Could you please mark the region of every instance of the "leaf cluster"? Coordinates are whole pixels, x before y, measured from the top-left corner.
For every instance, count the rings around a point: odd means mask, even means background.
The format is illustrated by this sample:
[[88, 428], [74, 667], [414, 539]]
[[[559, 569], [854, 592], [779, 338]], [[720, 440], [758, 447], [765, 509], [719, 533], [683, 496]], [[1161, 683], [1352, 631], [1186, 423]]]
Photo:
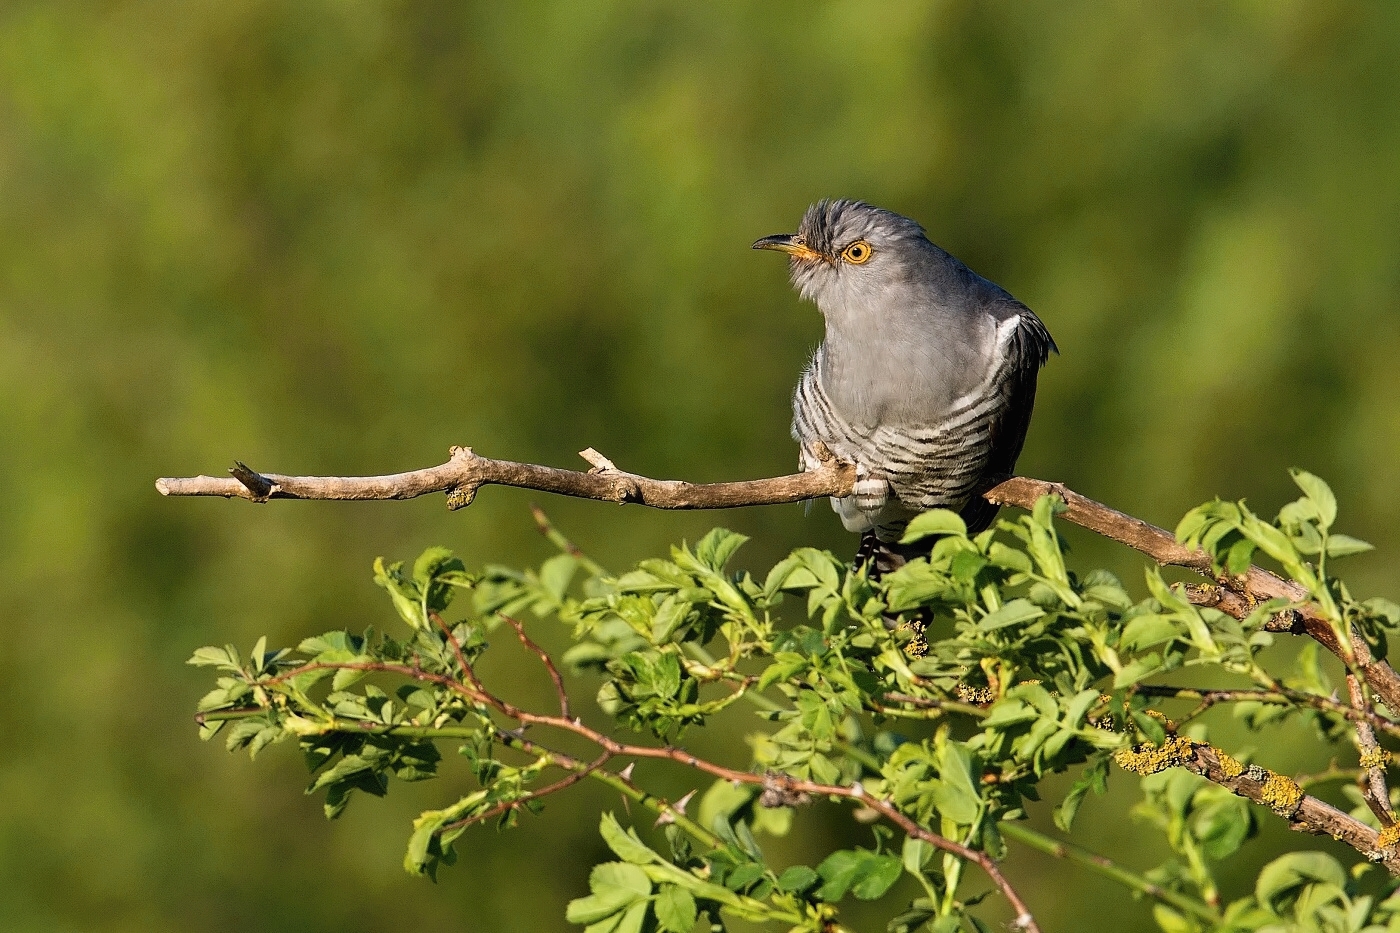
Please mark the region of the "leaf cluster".
[[[1237, 685], [1239, 719], [1253, 729], [1275, 728], [1290, 717], [1306, 719], [1325, 744], [1355, 736], [1355, 722], [1328, 705], [1336, 690], [1316, 651], [1304, 651], [1293, 673], [1274, 673], [1260, 659], [1274, 639], [1265, 624], [1283, 605], [1265, 602], [1243, 620], [1193, 602], [1154, 567], [1146, 568], [1139, 597], [1108, 571], [1071, 571], [1055, 522], [1059, 501], [1046, 496], [1029, 512], [972, 536], [954, 512], [932, 511], [911, 522], [904, 541], [923, 545], [923, 554], [879, 580], [823, 551], [800, 547], [763, 574], [730, 567], [745, 538], [722, 529], [613, 576], [568, 546], [534, 570], [489, 567], [474, 575], [444, 549], [426, 551], [410, 568], [376, 561], [375, 580], [388, 594], [404, 634], [329, 632], [284, 650], [201, 648], [191, 662], [216, 668], [219, 682], [200, 704], [204, 738], [226, 729], [229, 747], [256, 753], [272, 742], [295, 737], [313, 774], [308, 793], [324, 792], [327, 816], [339, 816], [355, 790], [382, 796], [392, 780], [435, 778], [444, 767], [439, 745], [456, 746], [472, 788], [415, 821], [404, 862], [409, 872], [434, 876], [469, 826], [490, 820], [505, 828], [578, 779], [602, 780], [660, 815], [664, 839], [653, 844], [605, 814], [599, 831], [618, 860], [597, 866], [567, 919], [593, 933], [691, 930], [702, 917], [719, 926], [729, 916], [815, 932], [835, 930], [842, 900], [896, 898], [890, 930], [987, 930], [973, 908], [987, 892], [968, 893], [968, 862], [942, 841], [1000, 858], [1042, 796], [1047, 775], [1080, 769], [1068, 793], [1051, 802], [1055, 825], [1067, 833], [1089, 793], [1105, 789], [1115, 751], [1160, 745], [1179, 730], [1207, 742], [1204, 722], [1164, 680], [1215, 673]], [[1212, 866], [1236, 853], [1256, 831], [1251, 804], [1179, 768], [1144, 777], [1137, 815], [1165, 835], [1174, 856], [1145, 874], [1114, 868], [1136, 892], [1165, 891], [1155, 913], [1163, 930], [1391, 929], [1395, 901], [1359, 893], [1354, 876], [1313, 859], [1274, 862], [1253, 894], [1222, 906]], [[1327, 564], [1363, 546], [1332, 530], [1337, 508], [1324, 482], [1298, 472], [1303, 496], [1266, 522], [1240, 503], [1208, 503], [1183, 518], [1178, 537], [1208, 553], [1223, 576], [1243, 574], [1258, 554], [1272, 559], [1345, 634], [1357, 631], [1381, 652], [1400, 609], [1384, 600], [1355, 601]], [[595, 681], [598, 728], [570, 716], [519, 710], [479, 681], [473, 667], [504, 620], [521, 627], [546, 619], [563, 625], [573, 644], [560, 660], [570, 676]], [[879, 801], [857, 814], [906, 821], [876, 826], [872, 847], [833, 850], [814, 866], [771, 864], [755, 834], [787, 832], [805, 803], [824, 794], [839, 802]], [[658, 799], [613, 761], [661, 756], [717, 777], [690, 817], [684, 803]], [[742, 705], [749, 709], [751, 758], [702, 763], [679, 749], [687, 733]], [[535, 727], [580, 735], [597, 745], [596, 761], [566, 755]], [[455, 622], [445, 619], [459, 593], [471, 603]]]

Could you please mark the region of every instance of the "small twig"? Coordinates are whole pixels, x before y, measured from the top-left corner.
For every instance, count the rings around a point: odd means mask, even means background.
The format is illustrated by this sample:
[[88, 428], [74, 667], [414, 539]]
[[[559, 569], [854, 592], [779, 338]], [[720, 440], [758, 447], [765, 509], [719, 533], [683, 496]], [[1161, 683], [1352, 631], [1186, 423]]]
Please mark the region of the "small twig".
[[1314, 786], [1332, 781], [1341, 780], [1353, 782], [1364, 780], [1365, 772], [1358, 768], [1340, 768], [1334, 760], [1330, 763], [1328, 768], [1320, 772], [1296, 776], [1295, 781], [1302, 789], [1306, 790]]
[[[733, 783], [754, 785], [773, 790], [788, 799], [804, 794], [844, 799], [875, 810], [907, 834], [979, 866], [1005, 896], [1016, 913], [1013, 926], [1028, 933], [1040, 933], [1039, 927], [1022, 899], [990, 856], [922, 827], [887, 800], [869, 795], [859, 783], [848, 786], [823, 784], [794, 778], [778, 773], [759, 774], [728, 768], [702, 759], [680, 748], [644, 746], [622, 743], [576, 719], [534, 713], [520, 709], [484, 689], [466, 665], [463, 672], [472, 679], [466, 683], [413, 666], [380, 662], [313, 662], [257, 682], [264, 686], [277, 684], [313, 670], [340, 669], [394, 673], [420, 681], [439, 684], [523, 724], [552, 727], [578, 735], [601, 747], [604, 760], [619, 757], [670, 760]], [[536, 747], [523, 737], [515, 736], [523, 747]], [[449, 629], [448, 638], [456, 642]]]
[[1001, 834], [1046, 854], [1080, 864], [1090, 870], [1187, 914], [1191, 914], [1211, 924], [1219, 924], [1220, 914], [1203, 902], [1163, 887], [1101, 855], [1071, 843], [1055, 839], [1034, 830], [1022, 823], [1002, 822], [998, 827]]
[[1374, 742], [1372, 726], [1400, 739], [1400, 724], [1383, 717], [1372, 709], [1352, 707], [1327, 697], [1280, 687], [1273, 690], [1249, 689], [1211, 689], [1140, 684], [1132, 689], [1139, 695], [1173, 699], [1191, 699], [1199, 701], [1199, 705], [1179, 721], [1183, 723], [1194, 719], [1216, 704], [1226, 702], [1256, 702], [1275, 705], [1301, 705], [1344, 718], [1360, 725], [1364, 723]]
[[[980, 719], [985, 717], [989, 714], [986, 709], [972, 704], [940, 698], [926, 698], [898, 693], [886, 693], [885, 699], [937, 713], [954, 712]], [[895, 716], [908, 715], [908, 711], [875, 703], [875, 711], [883, 715]]]
[[546, 669], [553, 684], [560, 708], [560, 715], [566, 719], [572, 718], [567, 694], [563, 678], [550, 657], [539, 645], [529, 638], [522, 623], [509, 615], [501, 614], [502, 618], [513, 627], [522, 645], [536, 654]]
[[[1311, 795], [1304, 794], [1296, 782], [1254, 765], [1238, 772], [1222, 763], [1218, 751], [1203, 743], [1196, 743], [1185, 764], [1188, 769], [1230, 790], [1236, 794], [1268, 807], [1288, 820], [1291, 829], [1317, 835], [1330, 835], [1383, 864], [1392, 875], [1400, 875], [1400, 859], [1393, 848], [1383, 850], [1379, 843], [1379, 833], [1353, 817]], [[1285, 811], [1291, 794], [1287, 793], [1289, 785], [1298, 795], [1291, 813]]]
[[596, 577], [607, 576], [605, 569], [590, 558], [577, 545], [554, 526], [544, 511], [537, 505], [532, 503], [530, 507], [537, 528], [543, 536], [561, 551], [575, 558], [586, 571]]
[[[1383, 827], [1393, 826], [1397, 820], [1391, 807], [1385, 772], [1388, 753], [1379, 746], [1373, 728], [1368, 720], [1364, 719], [1356, 723], [1356, 740], [1365, 777], [1361, 783], [1363, 798]], [[1371, 706], [1360, 678], [1349, 672], [1346, 677], [1351, 704], [1363, 716], [1371, 712]]]
[[570, 756], [550, 754], [559, 759], [558, 764], [571, 772], [563, 778], [547, 786], [528, 792], [517, 798], [503, 802], [481, 813], [445, 824], [440, 831], [445, 832], [479, 823], [486, 822], [509, 811], [515, 811], [532, 801], [545, 797], [563, 790], [577, 783], [606, 764], [612, 756], [605, 752], [589, 763], [582, 763]]

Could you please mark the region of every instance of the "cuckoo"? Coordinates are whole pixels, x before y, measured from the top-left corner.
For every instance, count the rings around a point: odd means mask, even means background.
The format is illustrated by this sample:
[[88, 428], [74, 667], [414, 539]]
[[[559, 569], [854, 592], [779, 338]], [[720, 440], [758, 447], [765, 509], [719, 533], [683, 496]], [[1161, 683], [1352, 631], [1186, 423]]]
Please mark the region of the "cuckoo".
[[905, 555], [898, 543], [907, 521], [924, 510], [947, 507], [960, 513], [971, 534], [989, 527], [998, 509], [980, 494], [1011, 475], [1025, 439], [1033, 407], [1039, 369], [1057, 347], [1041, 320], [1025, 305], [930, 241], [918, 222], [857, 200], [824, 200], [808, 208], [796, 233], [762, 237], [752, 247], [787, 253], [793, 285], [802, 298], [815, 303], [825, 319], [825, 333], [795, 391], [792, 432], [801, 449], [801, 469], [817, 466], [817, 441], [858, 469], [853, 495], [831, 500], [845, 528], [862, 536], [857, 560], [882, 572], [902, 563]]

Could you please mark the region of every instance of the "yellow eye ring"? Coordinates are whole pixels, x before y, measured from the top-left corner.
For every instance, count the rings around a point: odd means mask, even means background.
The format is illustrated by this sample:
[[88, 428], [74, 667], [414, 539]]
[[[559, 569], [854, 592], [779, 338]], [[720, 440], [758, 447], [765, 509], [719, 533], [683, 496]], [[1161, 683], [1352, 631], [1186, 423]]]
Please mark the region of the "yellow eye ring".
[[859, 240], [852, 243], [844, 249], [841, 255], [846, 262], [859, 265], [868, 261], [873, 256], [873, 250], [869, 243], [863, 240]]

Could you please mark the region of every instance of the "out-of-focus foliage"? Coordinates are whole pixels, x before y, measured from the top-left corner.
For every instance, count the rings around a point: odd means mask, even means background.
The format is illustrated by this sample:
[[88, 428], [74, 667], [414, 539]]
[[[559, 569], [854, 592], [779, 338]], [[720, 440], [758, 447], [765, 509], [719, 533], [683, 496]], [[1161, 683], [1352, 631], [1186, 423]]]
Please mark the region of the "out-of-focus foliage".
[[[562, 802], [549, 835], [511, 835], [427, 892], [393, 869], [398, 825], [429, 798], [406, 794], [328, 826], [284, 790], [287, 771], [211, 757], [187, 741], [187, 704], [203, 687], [180, 663], [194, 645], [268, 633], [285, 645], [370, 611], [360, 571], [373, 556], [448, 542], [468, 563], [532, 564], [542, 552], [519, 493], [490, 489], [466, 512], [446, 514], [439, 501], [351, 506], [158, 500], [154, 476], [217, 471], [238, 457], [264, 470], [371, 472], [425, 465], [465, 442], [491, 455], [567, 464], [592, 444], [629, 469], [701, 479], [765, 475], [792, 469], [786, 397], [821, 322], [791, 295], [779, 264], [746, 249], [756, 236], [791, 229], [811, 199], [855, 195], [921, 219], [934, 238], [1038, 310], [1064, 350], [1046, 371], [1023, 467], [1161, 523], [1208, 495], [1251, 498], [1265, 514], [1287, 496], [1283, 468], [1298, 463], [1329, 477], [1356, 517], [1351, 532], [1394, 554], [1400, 526], [1400, 368], [1400, 90], [1400, 8], [1384, 3], [1117, 4], [1079, 2], [769, 3], [12, 2], [0, 5], [0, 490], [0, 735], [0, 914], [14, 931], [458, 929], [468, 899], [480, 929], [548, 929], [588, 883], [581, 867], [603, 855], [588, 808]], [[604, 563], [623, 567], [679, 538], [697, 539], [713, 519], [553, 502], [549, 509]], [[797, 546], [852, 549], [824, 507], [727, 514], [724, 523], [756, 538], [741, 559], [768, 564]], [[1047, 926], [1105, 928], [1093, 881], [1070, 886], [1043, 864]], [[1359, 592], [1397, 592], [1400, 580], [1378, 557], [1360, 556], [1351, 580]], [[1140, 830], [1086, 811], [1080, 825], [1109, 849]], [[515, 884], [547, 840], [561, 867], [522, 896]], [[1122, 568], [1083, 538], [1071, 538], [1088, 562]], [[832, 814], [826, 831], [857, 840], [845, 816]], [[1126, 905], [1120, 928], [1140, 929], [1148, 914]], [[1300, 752], [1292, 770], [1326, 767]]]

